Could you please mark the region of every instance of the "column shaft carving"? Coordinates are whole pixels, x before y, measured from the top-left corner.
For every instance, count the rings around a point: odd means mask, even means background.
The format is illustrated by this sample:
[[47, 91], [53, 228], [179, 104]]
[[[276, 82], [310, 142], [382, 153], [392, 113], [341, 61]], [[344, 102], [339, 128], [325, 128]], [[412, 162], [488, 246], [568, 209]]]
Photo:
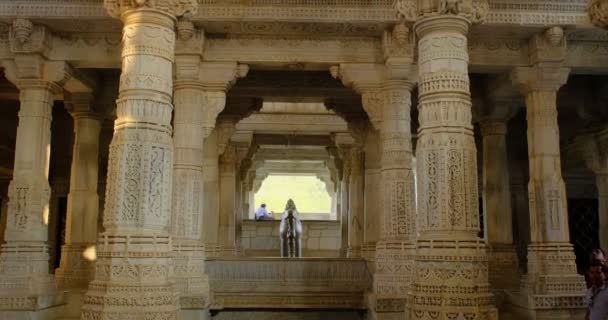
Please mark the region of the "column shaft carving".
[[381, 149], [382, 212], [380, 234], [376, 249], [376, 272], [374, 276], [374, 289], [376, 297], [376, 312], [403, 312], [408, 291], [411, 281], [415, 251], [416, 223], [416, 215], [414, 185], [414, 178], [412, 167], [411, 121], [410, 117], [411, 99], [411, 92], [415, 83], [405, 80], [390, 80], [385, 82], [382, 88], [382, 120], [379, 126]]
[[485, 217], [485, 237], [488, 244], [489, 278], [493, 289], [507, 289], [514, 288], [518, 282], [517, 269], [518, 271], [517, 257], [513, 243], [512, 215], [510, 185], [506, 140], [507, 128], [506, 120], [485, 120], [480, 124], [483, 141], [483, 202]]
[[348, 251], [347, 255], [350, 257], [359, 257], [361, 254], [361, 249], [363, 242], [363, 219], [364, 181], [363, 173], [364, 167], [364, 154], [360, 148], [352, 147], [348, 155], [350, 158], [350, 174], [348, 184], [348, 198], [349, 202], [348, 209]]
[[340, 203], [341, 239], [341, 256], [345, 257], [347, 256], [349, 235], [348, 234], [349, 230], [348, 225], [349, 227], [349, 185], [351, 165], [350, 166], [349, 148], [340, 147], [340, 157], [342, 160], [342, 178], [340, 182]]
[[218, 249], [219, 209], [220, 196], [219, 191], [219, 175], [218, 146], [217, 142], [218, 136], [218, 128], [216, 127], [209, 136], [204, 141], [203, 147], [204, 151], [203, 169], [204, 187], [203, 218], [203, 236], [205, 247], [205, 254], [208, 256], [216, 256]]
[[497, 317], [496, 310], [491, 304], [491, 295], [489, 291], [485, 245], [477, 236], [479, 229], [479, 210], [478, 206], [476, 150], [471, 123], [471, 103], [468, 72], [467, 35], [471, 21], [457, 15], [444, 15], [444, 9], [450, 11], [455, 2], [450, 2], [448, 7], [442, 8], [438, 15], [424, 18], [416, 23], [415, 28], [419, 41], [419, 119], [420, 125], [416, 150], [418, 195], [418, 216], [417, 225], [419, 234], [411, 298], [408, 302], [411, 317], [419, 319], [444, 318], [470, 318], [493, 319]]
[[[531, 241], [528, 247], [528, 270], [522, 291], [529, 295], [540, 295], [559, 303], [570, 295], [569, 305], [574, 307], [578, 304], [582, 305], [581, 296], [575, 298], [571, 295], [584, 292], [584, 283], [582, 277], [577, 274], [573, 247], [569, 239], [568, 217], [565, 186], [561, 173], [559, 130], [557, 119], [557, 91], [568, 79], [569, 70], [552, 65], [544, 67], [516, 68], [512, 74], [512, 81], [520, 87], [526, 98], [529, 177], [528, 187]], [[535, 302], [531, 307], [536, 308], [542, 307]]]
[[219, 225], [219, 246], [220, 254], [226, 256], [236, 255], [236, 202], [237, 186], [236, 161], [237, 155], [236, 147], [232, 144], [228, 144], [225, 148], [225, 152], [220, 156], [219, 163], [219, 190], [220, 202]]
[[110, 148], [103, 224], [105, 231], [99, 236], [95, 278], [91, 283], [84, 299], [82, 319], [150, 318], [161, 319], [175, 319], [179, 308], [178, 295], [172, 282], [172, 243], [170, 234], [173, 164], [173, 144], [171, 123], [173, 84], [172, 78], [175, 43], [175, 15], [196, 10], [196, 4], [173, 1], [121, 1], [107, 0], [103, 3], [110, 14], [121, 19], [123, 23], [122, 71], [120, 79], [114, 134]]
[[[20, 92], [19, 123], [17, 129], [15, 157], [13, 175], [8, 191], [8, 214], [4, 240], [0, 256], [0, 294], [9, 294], [17, 299], [21, 295], [42, 295], [54, 292], [55, 285], [53, 277], [49, 273], [49, 257], [47, 240], [48, 232], [50, 189], [48, 180], [53, 96], [60, 89], [56, 84], [42, 80], [28, 81], [16, 82]], [[14, 307], [10, 305], [0, 304], [1, 309]]]
[[364, 234], [364, 246], [362, 254], [366, 259], [375, 260], [375, 256], [376, 244], [379, 239], [380, 233], [381, 222], [383, 210], [382, 192], [381, 187], [383, 183], [380, 170], [381, 164], [381, 148], [380, 137], [378, 131], [368, 127], [368, 132], [366, 136], [365, 147], [365, 163], [364, 212], [364, 219], [365, 223]]
[[182, 304], [192, 304], [196, 300], [196, 306], [205, 306], [208, 302], [208, 282], [204, 268], [205, 250], [202, 237], [203, 223], [204, 180], [203, 171], [203, 142], [207, 135], [204, 118], [204, 110], [201, 106], [200, 96], [204, 94], [198, 87], [182, 82], [178, 79], [175, 84], [174, 93], [174, 133], [173, 138], [175, 154], [173, 169], [173, 193], [171, 234], [173, 238], [174, 262], [174, 269], [173, 278], [182, 297], [189, 297], [183, 300]]
[[65, 244], [62, 248], [60, 266], [56, 273], [57, 283], [60, 288], [79, 289], [84, 290], [94, 275], [95, 245], [97, 237], [97, 226], [99, 206], [99, 198], [97, 190], [99, 166], [98, 162], [99, 148], [99, 139], [101, 131], [101, 117], [92, 109], [93, 96], [89, 94], [69, 97], [66, 104], [74, 119], [74, 141], [70, 179], [70, 189], [68, 197]]

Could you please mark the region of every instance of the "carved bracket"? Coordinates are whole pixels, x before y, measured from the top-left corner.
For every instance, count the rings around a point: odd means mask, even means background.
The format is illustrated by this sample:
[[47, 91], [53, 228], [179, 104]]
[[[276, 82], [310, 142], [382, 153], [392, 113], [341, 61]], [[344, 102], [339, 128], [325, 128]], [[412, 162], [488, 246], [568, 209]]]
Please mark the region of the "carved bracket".
[[140, 9], [153, 9], [165, 12], [176, 17], [196, 14], [198, 7], [198, 0], [104, 0], [104, 6], [110, 15], [115, 18], [120, 18], [124, 12]]
[[236, 130], [236, 124], [238, 120], [234, 117], [219, 117], [217, 123], [217, 139], [218, 155], [222, 155], [226, 150], [226, 148], [230, 141], [230, 139]]
[[384, 32], [382, 40], [382, 45], [384, 56], [386, 63], [389, 67], [387, 71], [391, 72], [394, 69], [399, 69], [405, 67], [406, 69], [414, 63], [415, 45], [414, 35], [409, 26], [406, 25], [404, 21], [395, 25], [392, 30], [388, 30]]
[[535, 35], [530, 41], [530, 63], [534, 64], [542, 62], [549, 62], [560, 63], [564, 61], [566, 57], [566, 40], [564, 30], [558, 26], [553, 26], [553, 27], [546, 29], [543, 33]]
[[177, 40], [175, 46], [175, 51], [176, 57], [180, 55], [193, 55], [197, 56], [202, 57], [205, 40], [205, 34], [204, 30], [196, 28], [192, 22], [188, 19], [183, 18], [178, 21], [176, 25], [177, 33]]
[[35, 25], [29, 20], [25, 19], [15, 19], [10, 27], [9, 34], [10, 51], [17, 54], [22, 53], [37, 53], [47, 57], [51, 48], [51, 44], [52, 36], [45, 26]]
[[601, 28], [608, 29], [608, 1], [604, 0], [591, 0], [587, 11], [590, 19], [593, 24]]

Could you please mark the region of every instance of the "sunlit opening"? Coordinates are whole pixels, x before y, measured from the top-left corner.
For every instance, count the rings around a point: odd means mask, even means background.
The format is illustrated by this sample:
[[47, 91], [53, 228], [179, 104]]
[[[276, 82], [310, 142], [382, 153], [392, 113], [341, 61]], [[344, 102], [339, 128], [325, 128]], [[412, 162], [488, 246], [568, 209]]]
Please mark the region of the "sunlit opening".
[[262, 203], [266, 203], [266, 209], [269, 213], [274, 212], [274, 219], [280, 219], [286, 204], [289, 199], [293, 199], [300, 214], [303, 219], [329, 219], [331, 208], [331, 198], [327, 191], [325, 183], [314, 176], [307, 176], [303, 175], [297, 176], [275, 175], [270, 175], [264, 181], [260, 189], [255, 195], [255, 209], [259, 208]]
[[48, 225], [49, 221], [49, 206], [48, 204], [44, 206], [43, 213], [43, 223], [46, 225]]
[[96, 246], [94, 245], [87, 247], [83, 252], [82, 254], [85, 260], [90, 261], [95, 261], [96, 259]]

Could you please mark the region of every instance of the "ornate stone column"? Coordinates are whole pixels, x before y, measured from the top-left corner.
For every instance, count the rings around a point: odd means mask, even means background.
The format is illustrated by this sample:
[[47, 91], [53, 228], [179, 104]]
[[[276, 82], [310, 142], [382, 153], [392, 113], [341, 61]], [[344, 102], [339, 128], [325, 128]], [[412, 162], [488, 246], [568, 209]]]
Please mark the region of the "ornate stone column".
[[[555, 27], [548, 30], [532, 39], [531, 46], [534, 54], [531, 58], [534, 66], [516, 68], [511, 75], [513, 81], [525, 95], [527, 112], [529, 173], [530, 179], [528, 183], [531, 241], [528, 247], [528, 272], [522, 284], [522, 293], [528, 296], [525, 306], [535, 312], [537, 320], [553, 318], [559, 312], [570, 313], [572, 308], [583, 307], [582, 294], [586, 288], [582, 277], [576, 273], [575, 255], [569, 237], [567, 199], [561, 172], [559, 129], [557, 121], [557, 91], [568, 79], [569, 69], [561, 68], [559, 61], [564, 56], [565, 42], [561, 28]], [[547, 303], [557, 307], [550, 312], [543, 310]]]
[[218, 243], [219, 209], [219, 178], [218, 147], [217, 143], [218, 135], [218, 128], [216, 127], [209, 136], [204, 141], [203, 148], [204, 152], [203, 169], [204, 192], [203, 211], [203, 237], [207, 256], [213, 256], [217, 255]]
[[137, 319], [141, 318], [176, 319], [179, 308], [178, 294], [172, 282], [172, 243], [170, 233], [173, 163], [173, 145], [171, 121], [173, 84], [172, 77], [175, 43], [175, 17], [197, 11], [197, 2], [193, 0], [181, 1], [124, 1], [106, 0], [104, 4], [110, 15], [124, 22], [123, 33], [122, 68], [117, 105], [117, 116], [110, 151], [104, 215], [104, 232], [99, 236], [95, 278], [91, 283], [84, 299], [82, 319]]
[[348, 254], [349, 236], [349, 182], [351, 169], [350, 156], [350, 148], [343, 145], [338, 148], [342, 166], [342, 176], [339, 185], [340, 203], [340, 207], [341, 237], [341, 247], [340, 256], [345, 258]]
[[61, 85], [64, 75], [63, 63], [48, 62], [39, 56], [30, 55], [26, 56], [16, 56], [14, 61], [4, 62], [6, 77], [18, 87], [20, 94], [19, 123], [17, 129], [13, 176], [8, 188], [8, 202], [7, 223], [2, 246], [0, 252], [0, 318], [18, 316], [3, 310], [10, 310], [28, 312], [39, 312], [55, 304], [60, 296], [56, 291], [53, 277], [49, 272], [48, 233], [50, 188], [48, 178], [50, 147], [52, 110], [54, 99], [54, 95], [62, 91]]
[[416, 216], [413, 167], [412, 163], [411, 124], [410, 114], [411, 102], [411, 92], [416, 84], [412, 81], [400, 80], [387, 80], [381, 90], [382, 106], [380, 114], [382, 120], [379, 126], [381, 149], [381, 168], [383, 212], [381, 222], [380, 236], [376, 246], [376, 272], [374, 276], [374, 290], [376, 298], [376, 312], [391, 313], [404, 310], [407, 291], [411, 282], [413, 261], [415, 256]]
[[[419, 126], [416, 153], [418, 203], [418, 239], [414, 273], [407, 313], [413, 319], [467, 319], [497, 319], [497, 313], [491, 302], [492, 296], [489, 291], [486, 246], [477, 236], [480, 228], [478, 203], [476, 151], [471, 120], [471, 102], [468, 71], [467, 34], [472, 21], [480, 18], [480, 7], [461, 2], [436, 2], [424, 1], [418, 12], [422, 15], [414, 26], [418, 38], [419, 94]], [[487, 3], [477, 3], [487, 9]]]
[[[407, 294], [411, 279], [412, 266], [415, 253], [415, 233], [416, 227], [415, 214], [414, 176], [412, 170], [412, 154], [410, 118], [411, 94], [415, 84], [415, 67], [412, 63], [413, 47], [411, 34], [404, 24], [400, 24], [385, 34], [384, 44], [389, 56], [386, 65], [341, 65], [338, 75], [346, 85], [351, 86], [361, 94], [363, 106], [373, 127], [379, 132], [381, 158], [380, 171], [381, 213], [379, 217], [380, 231], [375, 250], [375, 263], [373, 293], [371, 298], [374, 318], [379, 319], [394, 317], [404, 312]], [[397, 56], [392, 56], [394, 52], [399, 52], [400, 63], [392, 64]]]
[[483, 142], [483, 203], [485, 215], [485, 238], [488, 245], [488, 263], [489, 279], [493, 289], [515, 289], [518, 284], [518, 262], [516, 253], [513, 243], [513, 232], [510, 184], [506, 142], [507, 126], [506, 119], [485, 119], [480, 122], [481, 131]]
[[203, 172], [204, 155], [203, 144], [215, 126], [217, 116], [224, 108], [226, 100], [226, 92], [238, 77], [246, 74], [248, 66], [240, 66], [235, 63], [210, 63], [202, 62], [202, 51], [204, 40], [204, 33], [194, 27], [191, 21], [183, 19], [177, 22], [178, 40], [176, 44], [174, 97], [174, 141], [175, 155], [173, 177], [172, 231], [174, 254], [174, 278], [182, 296], [180, 305], [189, 309], [197, 309], [208, 305], [208, 282], [204, 269], [205, 249], [203, 235], [204, 170]]
[[381, 214], [384, 210], [383, 208], [384, 204], [381, 199], [382, 194], [381, 161], [381, 146], [379, 132], [370, 126], [366, 135], [365, 148], [364, 207], [364, 238], [363, 251], [362, 255], [367, 259], [371, 261], [375, 260], [375, 256], [376, 244], [380, 236]]
[[350, 172], [348, 197], [349, 201], [348, 224], [348, 248], [347, 257], [361, 257], [361, 248], [363, 244], [364, 230], [364, 164], [364, 154], [362, 150], [357, 147], [350, 148]]
[[599, 132], [591, 135], [585, 138], [583, 156], [585, 160], [587, 167], [593, 171], [596, 177], [596, 184], [598, 195], [599, 234], [600, 248], [608, 248], [608, 129], [604, 129]]
[[63, 295], [57, 292], [53, 276], [49, 272], [48, 230], [51, 192], [48, 179], [51, 136], [52, 109], [55, 95], [62, 92], [90, 91], [92, 86], [64, 61], [49, 61], [51, 35], [45, 27], [32, 24], [30, 20], [15, 19], [9, 29], [9, 48], [14, 56], [13, 60], [4, 60], [3, 65], [6, 78], [20, 90], [19, 123], [17, 129], [13, 176], [8, 188], [7, 220], [3, 243], [0, 252], [0, 318], [18, 318], [26, 317], [45, 318], [58, 311], [54, 307], [63, 302]]
[[88, 93], [67, 96], [65, 103], [74, 120], [74, 143], [73, 148], [67, 211], [65, 244], [62, 248], [60, 266], [56, 271], [56, 277], [58, 288], [85, 290], [94, 273], [95, 250], [95, 243], [97, 236], [97, 224], [99, 205], [99, 197], [97, 192], [99, 167], [98, 163], [99, 147], [99, 140], [102, 118], [100, 113], [93, 108], [94, 96]]
[[236, 187], [236, 158], [237, 160], [236, 147], [230, 143], [226, 148], [224, 153], [220, 156], [219, 163], [219, 193], [220, 199], [219, 232], [218, 230], [219, 237], [218, 246], [219, 244], [220, 255], [227, 256], [236, 255], [236, 195], [237, 191]]

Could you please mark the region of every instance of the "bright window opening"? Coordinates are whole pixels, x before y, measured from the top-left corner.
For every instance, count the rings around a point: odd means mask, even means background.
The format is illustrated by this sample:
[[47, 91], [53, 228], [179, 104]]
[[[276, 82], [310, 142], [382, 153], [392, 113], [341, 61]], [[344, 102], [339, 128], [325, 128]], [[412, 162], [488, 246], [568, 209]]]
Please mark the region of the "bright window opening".
[[260, 189], [255, 195], [255, 209], [259, 208], [262, 203], [266, 203], [266, 208], [269, 213], [272, 212], [275, 219], [280, 219], [289, 198], [293, 199], [302, 219], [311, 220], [329, 220], [331, 215], [331, 209], [332, 203], [331, 198], [327, 191], [325, 183], [314, 176], [300, 176], [270, 175], [264, 180]]

